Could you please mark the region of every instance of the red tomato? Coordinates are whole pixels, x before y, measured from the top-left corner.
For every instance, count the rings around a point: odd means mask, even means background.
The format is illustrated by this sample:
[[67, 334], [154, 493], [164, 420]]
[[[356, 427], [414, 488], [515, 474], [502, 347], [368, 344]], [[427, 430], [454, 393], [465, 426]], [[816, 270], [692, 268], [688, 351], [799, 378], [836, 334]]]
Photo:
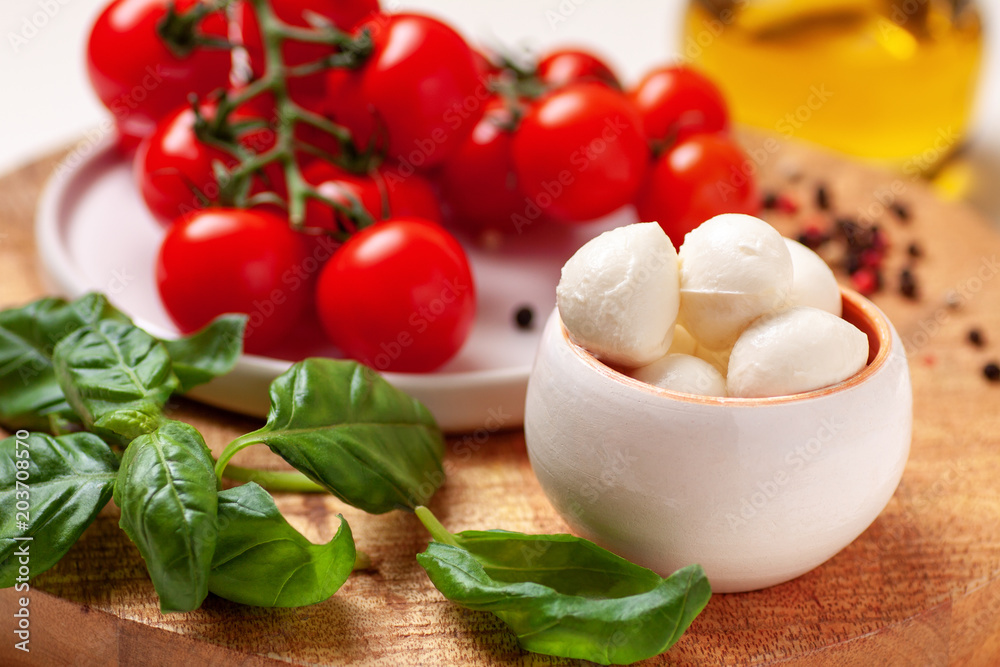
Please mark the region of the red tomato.
[[754, 177], [756, 166], [736, 143], [723, 135], [703, 134], [686, 139], [664, 153], [657, 159], [644, 187], [636, 202], [636, 207], [641, 220], [658, 222], [678, 249], [683, 241], [685, 234], [714, 216], [725, 213], [741, 213], [755, 215], [759, 212], [760, 204]]
[[679, 140], [700, 133], [726, 132], [730, 126], [726, 102], [720, 91], [711, 80], [694, 70], [683, 66], [657, 68], [647, 74], [629, 95], [642, 117], [647, 138], [661, 140], [675, 138]]
[[476, 305], [475, 289], [468, 261], [460, 245], [440, 226], [427, 220], [395, 217], [362, 230], [337, 250], [321, 272], [317, 289], [317, 310], [328, 337], [344, 354], [380, 371], [427, 372], [436, 369], [455, 355], [466, 340], [474, 321]]
[[[134, 143], [153, 132], [157, 122], [187, 102], [189, 94], [193, 93], [203, 97], [214, 90], [227, 85], [231, 60], [230, 52], [226, 49], [199, 47], [186, 56], [177, 56], [157, 34], [157, 26], [164, 17], [171, 0], [114, 0], [99, 15], [90, 33], [87, 50], [87, 69], [92, 86], [102, 102], [115, 115], [115, 122], [126, 142]], [[213, 12], [201, 22], [200, 33], [219, 39], [227, 37], [227, 22], [223, 12]], [[192, 8], [199, 0], [176, 0], [175, 5], [179, 11]]]
[[156, 266], [158, 290], [165, 309], [182, 332], [189, 333], [202, 327], [219, 314], [233, 312], [249, 314], [245, 344], [246, 351], [254, 353], [266, 352], [294, 330], [308, 306], [311, 293], [310, 277], [302, 269], [307, 258], [307, 246], [304, 236], [292, 230], [284, 219], [266, 212], [231, 209], [208, 209], [186, 216], [170, 227], [161, 245]]
[[536, 74], [543, 82], [555, 88], [561, 88], [571, 83], [585, 81], [604, 83], [614, 89], [621, 90], [621, 84], [611, 68], [602, 60], [592, 53], [583, 50], [561, 49], [549, 53], [538, 62]]
[[[398, 173], [395, 167], [381, 166], [370, 174], [354, 174], [323, 161], [315, 161], [303, 171], [303, 178], [325, 196], [345, 206], [351, 206], [353, 197], [376, 221], [388, 217], [418, 217], [441, 223], [441, 213], [436, 196], [430, 183], [419, 174], [412, 173], [405, 177]], [[349, 230], [354, 224], [322, 202], [311, 198], [307, 203], [305, 226], [331, 230], [341, 229], [337, 223], [338, 217]], [[385, 212], [383, 205], [386, 199], [390, 210]]]
[[649, 160], [648, 150], [638, 114], [624, 95], [602, 84], [592, 83], [575, 83], [541, 98], [525, 115], [513, 140], [513, 161], [520, 185], [539, 208], [557, 220], [565, 222], [588, 221], [607, 214], [631, 202], [642, 183]]
[[429, 167], [439, 163], [455, 150], [479, 120], [489, 95], [488, 87], [480, 78], [475, 56], [461, 36], [446, 24], [429, 17], [412, 14], [381, 15], [358, 27], [371, 29], [374, 50], [369, 59], [357, 69], [337, 69], [330, 72], [327, 79], [329, 111], [336, 120], [350, 128], [358, 145], [367, 146], [379, 130], [385, 133], [389, 157], [403, 164], [419, 168]]
[[518, 184], [512, 157], [514, 130], [509, 126], [513, 121], [511, 113], [498, 98], [488, 104], [486, 113], [455, 153], [441, 166], [440, 179], [444, 198], [449, 208], [449, 218], [456, 227], [479, 231], [489, 229], [510, 233], [520, 233], [533, 222], [528, 216], [532, 205]]
[[[306, 12], [312, 12], [328, 20], [343, 32], [350, 32], [357, 24], [379, 12], [379, 0], [279, 0], [270, 3], [276, 16], [286, 24], [297, 27], [306, 27], [310, 25], [305, 18]], [[261, 76], [265, 69], [265, 60], [257, 18], [249, 3], [244, 2], [237, 6], [237, 22], [250, 59], [251, 67], [256, 76]], [[318, 110], [322, 107], [325, 96], [325, 73], [319, 72], [313, 75], [289, 79], [289, 91], [296, 100], [311, 109]], [[282, 47], [283, 62], [288, 68], [315, 62], [334, 52], [332, 47], [288, 40]]]
[[[162, 223], [169, 224], [180, 216], [218, 201], [219, 187], [213, 169], [213, 162], [218, 161], [230, 168], [239, 163], [234, 156], [219, 148], [202, 143], [197, 137], [194, 130], [195, 115], [193, 109], [184, 107], [164, 119], [152, 134], [141, 143], [134, 161], [134, 176], [144, 200], [151, 211]], [[275, 136], [268, 128], [246, 134], [239, 142], [254, 152], [263, 152], [274, 146]], [[255, 182], [254, 191], [273, 190], [283, 196], [285, 192], [284, 178], [280, 167], [276, 164], [265, 169], [266, 179]], [[210, 119], [214, 113], [214, 106], [202, 105], [202, 114]], [[245, 120], [250, 117], [236, 112], [231, 118], [236, 121]]]

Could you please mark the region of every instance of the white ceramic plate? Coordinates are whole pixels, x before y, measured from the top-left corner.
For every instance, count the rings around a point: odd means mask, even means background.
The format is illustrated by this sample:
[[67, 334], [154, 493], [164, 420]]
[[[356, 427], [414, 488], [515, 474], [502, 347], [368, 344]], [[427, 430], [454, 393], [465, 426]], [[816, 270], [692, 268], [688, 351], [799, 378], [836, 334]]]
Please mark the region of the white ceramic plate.
[[[546, 314], [553, 308], [560, 267], [580, 245], [606, 229], [635, 221], [630, 208], [603, 220], [575, 228], [548, 228], [505, 241], [501, 248], [489, 251], [466, 243], [477, 284], [479, 311], [472, 334], [460, 353], [439, 371], [428, 374], [384, 374], [393, 384], [425, 403], [444, 429], [452, 432], [519, 427], [522, 423], [527, 380]], [[107, 142], [79, 164], [56, 174], [47, 186], [38, 211], [36, 235], [44, 276], [51, 290], [72, 299], [89, 291], [102, 291], [117, 306], [154, 335], [167, 338], [179, 335], [159, 301], [155, 286], [153, 263], [164, 231], [146, 210], [132, 179], [130, 161], [124, 158]], [[205, 403], [255, 416], [265, 416], [268, 409], [268, 385], [295, 360], [310, 356], [331, 356], [335, 351], [318, 343], [280, 351], [280, 358], [245, 355], [232, 373], [197, 389], [191, 395]], [[534, 327], [526, 332], [515, 327], [514, 314], [524, 304], [535, 310]]]

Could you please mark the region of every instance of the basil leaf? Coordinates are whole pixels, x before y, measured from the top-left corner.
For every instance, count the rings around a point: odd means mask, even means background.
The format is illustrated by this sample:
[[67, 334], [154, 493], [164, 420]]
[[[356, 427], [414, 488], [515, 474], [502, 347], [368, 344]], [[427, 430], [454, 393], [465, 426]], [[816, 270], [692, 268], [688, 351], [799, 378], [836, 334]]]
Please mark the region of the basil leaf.
[[351, 573], [356, 559], [355, 547], [350, 527], [342, 517], [340, 527], [330, 543], [319, 545], [313, 544], [287, 523], [276, 506], [271, 495], [254, 482], [222, 491], [219, 495], [219, 535], [209, 580], [209, 590], [214, 594], [238, 603], [264, 607], [296, 607], [318, 603], [331, 597], [343, 584]]
[[111, 306], [102, 295], [88, 294], [72, 302], [54, 298], [45, 298], [22, 307], [0, 311], [0, 421], [10, 429], [49, 429], [51, 416], [61, 419], [75, 420], [72, 410], [65, 401], [52, 365], [52, 352], [57, 343], [63, 338], [81, 328], [106, 320], [129, 322], [127, 318]]
[[528, 651], [566, 658], [584, 659], [603, 664], [627, 664], [659, 654], [674, 644], [710, 599], [710, 586], [700, 566], [691, 565], [666, 578], [613, 554], [584, 539], [568, 535], [530, 535], [501, 531], [468, 531], [443, 538], [452, 543], [432, 541], [425, 552], [416, 557], [434, 584], [448, 599], [472, 609], [490, 611], [506, 623], [517, 635], [521, 646]]
[[329, 359], [308, 359], [296, 364], [273, 382], [270, 389], [271, 406], [266, 426], [235, 441], [219, 461], [223, 463], [238, 449], [256, 443], [264, 443], [294, 467], [347, 503], [370, 513], [377, 514], [400, 508], [411, 509], [427, 501], [444, 481], [443, 467], [444, 439], [431, 414], [421, 403], [392, 386], [374, 371], [355, 362]]
[[81, 417], [86, 427], [99, 435], [126, 444], [140, 435], [154, 431], [162, 419], [162, 409], [178, 386], [178, 381], [172, 370], [171, 360], [163, 344], [135, 325], [113, 321], [104, 321], [78, 330], [61, 340], [56, 346], [53, 357], [56, 375], [68, 402]]
[[218, 317], [200, 331], [188, 337], [162, 341], [172, 361], [173, 371], [180, 383], [179, 390], [184, 394], [197, 386], [230, 372], [236, 364], [242, 352], [243, 344], [243, 337], [247, 321], [247, 315], [228, 314]]
[[[20, 576], [21, 556], [17, 553], [27, 547], [30, 578], [47, 570], [63, 557], [110, 499], [118, 465], [117, 458], [106, 444], [95, 435], [84, 433], [55, 437], [36, 433], [24, 438], [8, 437], [0, 443], [0, 588], [13, 587]], [[30, 541], [18, 540], [14, 537], [31, 537]]]
[[126, 449], [114, 490], [114, 498], [121, 511], [120, 526], [139, 549], [160, 599], [161, 610], [165, 613], [175, 611], [188, 611], [198, 608], [208, 593], [208, 579], [217, 539], [218, 486], [213, 469], [213, 459], [201, 435], [192, 426], [169, 420], [152, 433], [138, 437]]

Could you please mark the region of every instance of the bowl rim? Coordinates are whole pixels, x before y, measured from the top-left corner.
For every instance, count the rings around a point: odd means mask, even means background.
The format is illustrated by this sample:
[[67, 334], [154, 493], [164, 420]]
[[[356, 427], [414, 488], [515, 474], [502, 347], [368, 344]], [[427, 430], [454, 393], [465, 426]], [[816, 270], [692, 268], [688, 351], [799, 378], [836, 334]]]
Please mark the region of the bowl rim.
[[[661, 388], [633, 378], [605, 364], [572, 340], [556, 310], [559, 326], [563, 340], [572, 352], [593, 370], [615, 382], [662, 398], [689, 403], [733, 407], [754, 407], [780, 405], [810, 400], [848, 391], [864, 383], [886, 366], [892, 353], [893, 333], [891, 325], [885, 315], [876, 305], [856, 291], [840, 286], [843, 308], [842, 318], [852, 323], [869, 337], [869, 359], [864, 368], [842, 382], [815, 390], [789, 395], [753, 398], [702, 396]], [[873, 342], [877, 346], [872, 355]]]

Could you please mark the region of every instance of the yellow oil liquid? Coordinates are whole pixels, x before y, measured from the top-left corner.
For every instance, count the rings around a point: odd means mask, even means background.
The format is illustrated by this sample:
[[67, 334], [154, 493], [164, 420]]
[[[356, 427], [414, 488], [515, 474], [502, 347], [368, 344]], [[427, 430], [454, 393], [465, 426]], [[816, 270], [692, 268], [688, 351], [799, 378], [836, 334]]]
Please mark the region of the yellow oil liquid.
[[976, 9], [936, 0], [694, 0], [688, 8], [681, 52], [686, 61], [711, 76], [723, 88], [735, 121], [788, 136], [816, 142], [853, 155], [880, 162], [912, 175], [931, 173], [963, 141], [969, 123], [982, 53], [982, 28]]

